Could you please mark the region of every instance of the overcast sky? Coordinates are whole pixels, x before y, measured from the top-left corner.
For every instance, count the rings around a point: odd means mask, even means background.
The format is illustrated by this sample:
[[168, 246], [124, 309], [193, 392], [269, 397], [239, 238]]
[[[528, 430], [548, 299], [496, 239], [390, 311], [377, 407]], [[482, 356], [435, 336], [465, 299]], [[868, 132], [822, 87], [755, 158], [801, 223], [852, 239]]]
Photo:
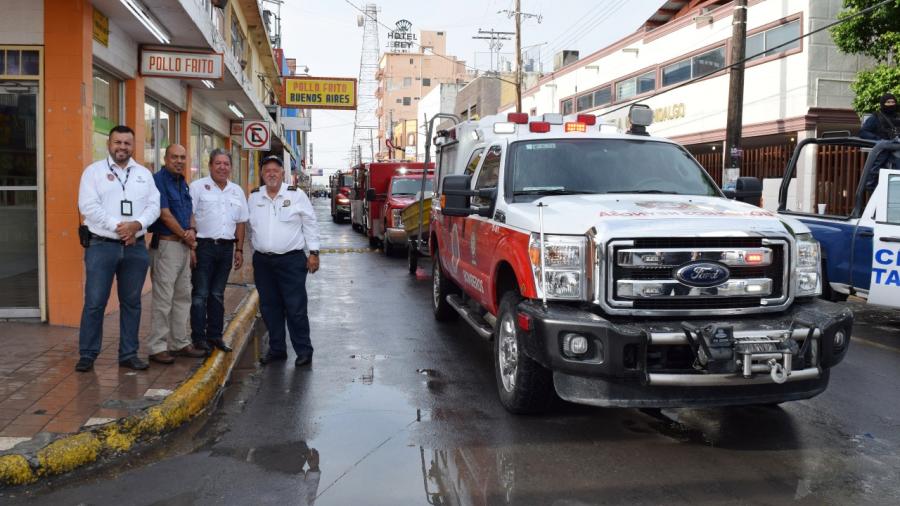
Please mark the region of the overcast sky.
[[[562, 49], [577, 49], [585, 56], [633, 32], [662, 4], [665, 0], [522, 0], [522, 11], [541, 15], [541, 22], [531, 18], [523, 22], [523, 48], [538, 44], [545, 71], [552, 70], [552, 55]], [[285, 0], [282, 10], [283, 44], [287, 58], [297, 58], [298, 70], [308, 65], [310, 76], [358, 77], [362, 32], [356, 21], [359, 12], [345, 0]], [[379, 26], [380, 48], [385, 48], [387, 30], [399, 19], [408, 19], [412, 24], [412, 30], [442, 30], [447, 32], [447, 53], [466, 61], [467, 65], [485, 70], [489, 67], [488, 41], [471, 39], [480, 30], [514, 31], [513, 21], [498, 11], [513, 8], [514, 0], [379, 0]], [[314, 110], [312, 117], [311, 141], [314, 146], [313, 166], [329, 169], [348, 167], [348, 154], [353, 134], [354, 111]], [[513, 60], [514, 41], [509, 40], [500, 51]], [[364, 2], [360, 0], [352, 0], [353, 5], [363, 8]]]

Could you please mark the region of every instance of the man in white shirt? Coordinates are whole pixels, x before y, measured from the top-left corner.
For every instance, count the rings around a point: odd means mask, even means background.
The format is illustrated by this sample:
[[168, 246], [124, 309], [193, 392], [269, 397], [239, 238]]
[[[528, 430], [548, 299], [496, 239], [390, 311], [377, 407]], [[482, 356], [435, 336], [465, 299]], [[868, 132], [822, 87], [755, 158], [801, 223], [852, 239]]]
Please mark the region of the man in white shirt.
[[210, 153], [209, 176], [190, 183], [190, 194], [193, 205], [197, 236], [197, 247], [193, 254], [191, 320], [191, 337], [194, 348], [205, 350], [216, 348], [229, 353], [231, 349], [222, 339], [224, 327], [224, 292], [232, 266], [238, 270], [243, 264], [243, 247], [246, 222], [248, 218], [247, 203], [243, 190], [229, 179], [232, 169], [231, 152], [216, 148]]
[[78, 197], [79, 209], [90, 232], [90, 241], [85, 253], [86, 278], [84, 303], [80, 326], [79, 339], [80, 358], [75, 368], [78, 372], [89, 372], [101, 350], [103, 319], [114, 276], [117, 282], [117, 289], [120, 306], [120, 334], [118, 356], [120, 366], [142, 371], [149, 366], [137, 357], [139, 345], [138, 334], [141, 312], [141, 293], [148, 269], [149, 259], [144, 239], [145, 230], [160, 216], [160, 197], [151, 172], [131, 159], [134, 149], [134, 133], [129, 127], [119, 125], [111, 130], [108, 141], [109, 158], [92, 163], [84, 171], [81, 178]]
[[319, 238], [317, 220], [311, 202], [303, 191], [284, 182], [284, 171], [282, 160], [276, 156], [268, 156], [261, 161], [261, 172], [265, 185], [252, 191], [248, 200], [250, 216], [249, 224], [254, 253], [253, 259], [254, 277], [260, 300], [260, 310], [269, 333], [269, 351], [260, 361], [264, 364], [287, 359], [285, 323], [296, 355], [295, 365], [300, 366], [310, 363], [313, 354], [307, 310], [306, 275], [319, 269]]

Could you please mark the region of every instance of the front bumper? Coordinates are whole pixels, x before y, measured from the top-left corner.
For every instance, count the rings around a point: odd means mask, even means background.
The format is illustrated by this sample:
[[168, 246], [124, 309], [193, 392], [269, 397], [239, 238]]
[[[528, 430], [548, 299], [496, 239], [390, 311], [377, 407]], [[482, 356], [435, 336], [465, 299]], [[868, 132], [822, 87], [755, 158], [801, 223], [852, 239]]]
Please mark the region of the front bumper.
[[387, 228], [385, 232], [385, 239], [392, 244], [398, 245], [399, 244], [405, 244], [407, 240], [407, 235], [405, 229], [401, 228]]
[[[531, 318], [531, 330], [520, 329], [525, 354], [553, 371], [556, 390], [566, 400], [592, 405], [656, 407], [728, 405], [778, 402], [812, 397], [823, 391], [828, 383], [828, 369], [841, 361], [847, 352], [854, 315], [846, 307], [818, 299], [796, 301], [786, 312], [762, 315], [666, 320], [617, 318], [609, 319], [582, 308], [554, 303], [545, 308], [537, 301], [529, 300], [521, 303], [518, 310]], [[784, 383], [777, 383], [767, 374], [753, 374], [752, 378], [729, 372], [700, 370], [696, 369], [696, 352], [692, 350], [683, 328], [683, 322], [699, 327], [732, 327], [734, 336], [763, 336], [788, 330], [798, 320], [818, 329], [815, 347], [804, 347], [802, 354], [793, 358], [793, 371]], [[588, 338], [590, 352], [579, 358], [573, 358], [563, 353], [563, 337], [571, 332]], [[841, 329], [847, 337], [841, 347], [834, 346], [834, 336]], [[806, 340], [808, 332], [794, 332], [794, 339]]]
[[349, 216], [350, 214], [350, 208], [349, 204], [347, 205], [339, 205], [335, 206], [335, 214], [339, 216]]

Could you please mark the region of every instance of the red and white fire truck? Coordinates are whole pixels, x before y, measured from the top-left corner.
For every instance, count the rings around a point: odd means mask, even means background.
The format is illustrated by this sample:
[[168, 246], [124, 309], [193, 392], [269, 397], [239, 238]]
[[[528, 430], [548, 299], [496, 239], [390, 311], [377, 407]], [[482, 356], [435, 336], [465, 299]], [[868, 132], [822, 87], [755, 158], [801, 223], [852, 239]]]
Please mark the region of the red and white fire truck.
[[384, 221], [379, 238], [386, 256], [392, 256], [395, 251], [407, 251], [407, 235], [402, 216], [403, 209], [422, 198], [431, 198], [433, 181], [433, 171], [429, 170], [427, 174], [423, 174], [423, 170], [398, 169], [389, 182], [383, 209], [381, 214]]
[[350, 218], [350, 197], [353, 186], [353, 178], [349, 171], [337, 171], [331, 177], [329, 182], [331, 205], [331, 214], [333, 222], [340, 223], [344, 218]]
[[621, 134], [591, 115], [531, 117], [518, 113], [459, 123], [436, 137], [438, 189], [432, 202], [428, 247], [433, 259], [433, 314], [440, 321], [460, 316], [481, 336], [492, 340], [496, 383], [502, 405], [516, 413], [541, 411], [558, 395], [568, 401], [601, 406], [656, 407], [768, 404], [813, 397], [827, 388], [830, 368], [840, 362], [848, 350], [853, 319], [849, 309], [818, 298], [822, 288], [819, 245], [805, 224], [746, 203], [760, 198], [762, 185], [754, 178], [739, 178], [735, 190], [724, 192], [681, 145], [645, 134], [653, 113], [647, 107], [633, 107], [629, 114], [631, 131]]
[[399, 172], [411, 170], [423, 170], [425, 166], [422, 162], [392, 161], [364, 163], [353, 167], [352, 171], [354, 186], [350, 200], [351, 223], [354, 229], [368, 237], [370, 246], [374, 248], [380, 246], [384, 233], [385, 222], [383, 213], [385, 209], [384, 203], [388, 196], [389, 185], [392, 177]]

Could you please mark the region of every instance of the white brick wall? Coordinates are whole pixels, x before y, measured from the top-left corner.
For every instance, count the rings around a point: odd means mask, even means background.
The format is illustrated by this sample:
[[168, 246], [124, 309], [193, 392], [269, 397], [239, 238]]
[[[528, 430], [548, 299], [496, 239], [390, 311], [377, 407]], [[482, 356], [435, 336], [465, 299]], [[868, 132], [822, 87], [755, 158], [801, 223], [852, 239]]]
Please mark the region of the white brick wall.
[[43, 0], [0, 0], [0, 11], [2, 15], [0, 19], [0, 44], [44, 45]]

